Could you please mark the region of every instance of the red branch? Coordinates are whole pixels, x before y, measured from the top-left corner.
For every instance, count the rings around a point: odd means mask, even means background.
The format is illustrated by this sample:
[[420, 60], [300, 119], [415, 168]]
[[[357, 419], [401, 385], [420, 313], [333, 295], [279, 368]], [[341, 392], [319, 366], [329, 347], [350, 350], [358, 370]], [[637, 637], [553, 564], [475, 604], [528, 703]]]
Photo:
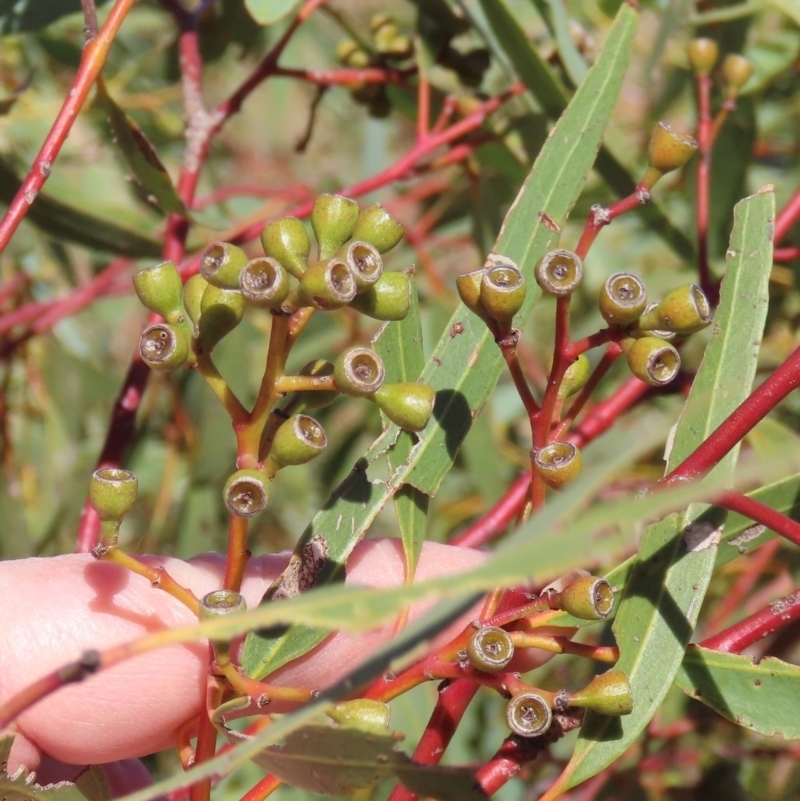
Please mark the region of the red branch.
[[800, 217], [800, 189], [798, 189], [783, 209], [777, 214], [774, 233], [774, 242], [777, 244], [783, 240]]

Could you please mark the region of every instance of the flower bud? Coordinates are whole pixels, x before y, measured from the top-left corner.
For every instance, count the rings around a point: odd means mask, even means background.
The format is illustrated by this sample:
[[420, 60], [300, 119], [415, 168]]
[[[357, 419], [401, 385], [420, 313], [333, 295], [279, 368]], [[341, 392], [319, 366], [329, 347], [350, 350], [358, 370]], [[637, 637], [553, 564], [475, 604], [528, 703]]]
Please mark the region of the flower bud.
[[483, 277], [486, 271], [486, 267], [460, 275], [456, 279], [456, 287], [461, 300], [467, 308], [488, 324], [492, 319], [483, 304], [481, 297], [481, 290]]
[[[201, 622], [215, 619], [239, 612], [246, 611], [247, 607], [245, 599], [240, 593], [229, 589], [220, 589], [206, 594], [200, 601], [198, 612], [198, 618]], [[210, 639], [217, 663], [221, 665], [227, 664], [230, 660], [230, 642], [226, 640]]]
[[390, 250], [397, 245], [404, 235], [404, 230], [401, 224], [396, 220], [379, 204], [372, 204], [361, 211], [357, 219], [352, 235], [353, 240], [363, 241], [373, 246], [382, 254]]
[[641, 330], [652, 330], [660, 328], [685, 336], [696, 332], [708, 326], [712, 319], [711, 309], [705, 294], [697, 285], [687, 284], [672, 291], [646, 315], [642, 316], [637, 325]]
[[486, 672], [498, 672], [503, 670], [510, 662], [514, 655], [514, 644], [508, 633], [502, 628], [491, 626], [486, 626], [477, 630], [472, 637], [467, 647], [467, 656], [470, 663], [475, 669]]
[[601, 620], [607, 618], [613, 608], [614, 600], [613, 590], [607, 580], [591, 576], [581, 576], [569, 584], [561, 591], [559, 603], [560, 607], [574, 617], [585, 620]]
[[318, 259], [323, 260], [328, 259], [332, 256], [351, 238], [359, 212], [359, 207], [355, 200], [339, 195], [323, 194], [316, 197], [311, 216], [311, 226], [319, 246]]
[[626, 352], [626, 357], [629, 368], [636, 377], [651, 386], [663, 386], [675, 378], [680, 368], [680, 357], [676, 349], [667, 342], [656, 337], [646, 336], [638, 339], [625, 340], [622, 344]]
[[353, 40], [347, 39], [339, 42], [336, 48], [336, 60], [341, 64], [350, 68], [361, 69], [368, 67], [370, 64], [370, 57], [368, 52], [362, 48]]
[[302, 304], [322, 310], [334, 310], [342, 307], [350, 303], [356, 295], [356, 283], [352, 272], [346, 262], [337, 257], [324, 261], [318, 261], [311, 265], [302, 277], [298, 289], [298, 296]]
[[588, 357], [584, 354], [580, 354], [569, 366], [566, 371], [563, 379], [559, 388], [559, 395], [565, 398], [581, 390], [587, 383], [591, 374], [591, 366]]
[[533, 692], [526, 692], [514, 696], [508, 703], [506, 710], [506, 719], [508, 728], [516, 734], [523, 737], [534, 737], [542, 735], [550, 728], [552, 721], [552, 711], [543, 697]]
[[427, 425], [433, 410], [435, 399], [435, 391], [429, 386], [417, 383], [405, 382], [393, 384], [383, 384], [370, 398], [390, 420], [404, 430], [419, 432]]
[[483, 306], [491, 317], [499, 323], [504, 324], [510, 324], [514, 316], [521, 308], [525, 298], [526, 288], [524, 276], [512, 263], [507, 264], [497, 264], [486, 269], [481, 280], [480, 299]]
[[633, 709], [632, 691], [629, 680], [625, 673], [620, 670], [612, 669], [596, 677], [582, 690], [569, 695], [569, 706], [589, 709], [603, 715], [617, 716], [630, 714]]
[[[297, 403], [305, 409], [323, 408], [338, 399], [340, 393], [335, 390], [307, 390], [295, 393], [294, 397]], [[317, 376], [321, 377], [334, 375], [334, 366], [331, 362], [320, 359], [308, 363], [299, 371], [299, 375], [306, 376]]]
[[580, 451], [575, 445], [567, 442], [553, 442], [539, 449], [535, 454], [533, 460], [533, 467], [548, 486], [554, 489], [558, 489], [567, 483], [575, 479], [580, 475], [582, 467], [582, 459]]
[[159, 315], [169, 322], [174, 323], [180, 323], [184, 312], [182, 302], [183, 284], [179, 272], [172, 261], [166, 261], [156, 265], [140, 270], [133, 277], [133, 282], [136, 293], [143, 305], [149, 310]]
[[191, 322], [196, 332], [201, 314], [201, 307], [203, 294], [209, 285], [208, 281], [199, 273], [189, 277], [183, 287], [183, 305], [187, 316]]
[[754, 70], [752, 63], [745, 57], [740, 54], [729, 54], [723, 61], [722, 71], [726, 84], [727, 92], [729, 96], [736, 96], [738, 92], [749, 80], [752, 77]]
[[381, 276], [383, 271], [383, 260], [377, 249], [367, 243], [354, 240], [340, 249], [339, 256], [349, 267], [356, 283], [356, 293], [362, 293], [375, 284]]
[[324, 430], [320, 424], [310, 416], [302, 414], [292, 416], [279, 427], [275, 435], [268, 459], [277, 470], [287, 466], [304, 464], [321, 454], [327, 446], [327, 437]]
[[93, 473], [90, 480], [89, 499], [92, 506], [97, 513], [101, 521], [119, 521], [128, 513], [133, 506], [137, 496], [138, 484], [138, 479], [132, 472], [117, 468], [100, 468]]
[[222, 289], [209, 284], [203, 294], [201, 301], [201, 312], [197, 327], [197, 338], [198, 346], [206, 352], [210, 352], [222, 338], [232, 331], [241, 321], [244, 313], [245, 303], [241, 292], [237, 291]]
[[334, 364], [334, 379], [338, 390], [344, 394], [360, 397], [367, 397], [374, 394], [382, 385], [385, 377], [385, 368], [381, 359], [371, 350], [364, 347], [356, 346], [343, 351], [337, 358]]
[[383, 272], [376, 282], [363, 292], [359, 294], [351, 301], [350, 306], [362, 314], [381, 321], [397, 321], [405, 319], [409, 312], [411, 300], [409, 276], [404, 272]]
[[303, 224], [300, 220], [294, 217], [284, 217], [267, 224], [261, 234], [261, 241], [266, 255], [276, 259], [295, 278], [300, 279], [308, 266], [307, 260], [310, 252], [310, 240]]
[[223, 242], [216, 242], [208, 247], [201, 259], [199, 272], [210, 284], [221, 289], [238, 290], [240, 274], [248, 259], [244, 251], [234, 245]]
[[142, 360], [154, 371], [168, 371], [173, 370], [187, 363], [190, 357], [190, 339], [187, 330], [181, 326], [177, 326], [166, 323], [150, 325], [141, 335], [139, 345], [139, 350]]
[[717, 44], [713, 39], [705, 38], [697, 38], [690, 41], [687, 47], [687, 52], [689, 60], [693, 70], [697, 75], [706, 76], [710, 74], [716, 63], [718, 56], [718, 48]]
[[354, 727], [370, 733], [382, 734], [388, 730], [391, 714], [391, 709], [386, 703], [371, 699], [361, 698], [352, 700], [339, 702], [328, 709], [326, 713], [331, 719], [343, 726]]
[[575, 253], [562, 249], [548, 252], [535, 268], [535, 276], [538, 283], [544, 293], [555, 296], [566, 296], [572, 294], [582, 282], [583, 276], [583, 268], [581, 259]]
[[666, 122], [660, 121], [654, 128], [648, 147], [649, 170], [642, 182], [650, 189], [662, 175], [680, 168], [692, 157], [697, 149], [698, 145], [694, 138], [688, 135], [682, 135], [673, 130]]
[[646, 289], [641, 279], [636, 275], [629, 273], [615, 273], [608, 278], [601, 289], [599, 299], [599, 311], [608, 324], [612, 326], [626, 326], [638, 320], [647, 305]]
[[290, 290], [290, 283], [288, 273], [277, 260], [269, 257], [261, 257], [250, 260], [246, 263], [239, 276], [239, 288], [246, 303], [260, 308], [277, 309], [286, 299]]
[[226, 507], [233, 515], [249, 518], [258, 515], [266, 508], [269, 497], [269, 479], [264, 473], [253, 469], [240, 469], [231, 475], [224, 485], [223, 496]]

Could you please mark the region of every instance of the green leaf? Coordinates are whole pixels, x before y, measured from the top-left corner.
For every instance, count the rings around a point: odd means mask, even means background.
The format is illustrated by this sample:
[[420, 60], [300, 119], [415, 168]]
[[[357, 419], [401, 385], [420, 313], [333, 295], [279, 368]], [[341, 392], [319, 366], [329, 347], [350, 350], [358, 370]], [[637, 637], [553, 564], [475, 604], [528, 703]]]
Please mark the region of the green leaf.
[[267, 26], [273, 24], [294, 11], [301, 5], [302, 0], [245, 0], [245, 6], [250, 14], [254, 21], [263, 26]]
[[780, 11], [794, 21], [800, 27], [800, 4], [798, 4], [797, 0], [765, 0], [767, 4]]
[[131, 120], [109, 94], [102, 79], [98, 78], [96, 86], [96, 95], [95, 102], [107, 117], [115, 140], [132, 173], [132, 178], [137, 192], [144, 201], [159, 208], [163, 213], [186, 214], [186, 209], [176, 190], [166, 169], [158, 157], [156, 152], [136, 123]]
[[[54, 238], [67, 240], [90, 248], [134, 258], [160, 258], [162, 247], [159, 242], [105, 219], [96, 217], [53, 198], [46, 193], [40, 191], [34, 204], [29, 208], [26, 219]], [[21, 182], [13, 168], [0, 157], [0, 203], [7, 205], [11, 202], [21, 186]]]
[[[386, 383], [414, 382], [419, 376], [425, 364], [421, 323], [415, 275], [413, 269], [409, 271], [410, 279], [411, 302], [409, 312], [403, 321], [390, 322], [383, 326], [373, 341], [374, 349], [383, 361], [386, 369]], [[406, 582], [412, 582], [426, 533], [429, 497], [413, 486], [407, 485], [400, 488], [394, 495], [394, 505], [406, 560]], [[408, 459], [416, 441], [416, 435], [410, 432], [401, 431], [394, 446], [387, 454], [390, 471], [395, 471]], [[382, 414], [385, 429], [391, 424]]]
[[[558, 781], [542, 800], [554, 798], [563, 791], [595, 775], [624, 753], [652, 718], [674, 680], [695, 625], [715, 563], [719, 531], [725, 517], [719, 511], [696, 503], [680, 514], [673, 515], [647, 528], [613, 625], [621, 656], [616, 666], [629, 676], [635, 705], [632, 714], [619, 719], [588, 713], [571, 759]], [[768, 303], [768, 283], [772, 262], [772, 228], [774, 221], [774, 195], [770, 188], [740, 202], [736, 208], [725, 277], [711, 339], [678, 425], [667, 468], [671, 471], [691, 453], [748, 397], [755, 374]], [[708, 478], [725, 484], [731, 481], [739, 448], [738, 444], [711, 472]]]
[[[314, 541], [325, 543], [329, 561], [317, 575], [317, 584], [341, 579], [347, 556], [397, 489], [408, 483], [427, 495], [434, 495], [453, 463], [472, 420], [485, 403], [501, 372], [502, 358], [487, 327], [461, 304], [453, 315], [419, 380], [438, 391], [433, 417], [408, 457], [386, 483], [373, 484], [365, 474], [369, 463], [395, 445], [400, 431], [392, 425], [382, 436], [306, 529], [294, 553], [299, 554]], [[537, 262], [552, 248], [592, 165], [606, 123], [614, 107], [627, 62], [639, 14], [628, 5], [621, 10], [600, 56], [542, 149], [505, 222], [494, 249], [517, 263], [528, 280], [529, 290], [519, 319], [522, 327], [540, 293], [532, 275]], [[301, 630], [270, 635], [254, 634], [247, 636], [241, 662], [248, 675], [260, 678], [310, 650], [326, 636], [325, 632]]]
[[369, 788], [381, 778], [397, 778], [408, 788], [419, 794], [444, 801], [484, 801], [487, 797], [481, 790], [470, 770], [416, 764], [404, 753], [396, 748], [398, 736], [366, 732], [354, 727], [337, 728], [329, 725], [308, 725], [289, 733], [282, 745], [269, 747], [255, 756], [252, 760], [265, 770], [277, 776], [292, 786], [313, 793], [328, 795], [348, 795], [357, 790]]
[[777, 734], [786, 739], [800, 739], [800, 697], [797, 690], [800, 685], [800, 667], [769, 656], [755, 665], [752, 657], [709, 650], [696, 645], [689, 645], [676, 678], [676, 684], [689, 695], [710, 707], [728, 720], [769, 737]]

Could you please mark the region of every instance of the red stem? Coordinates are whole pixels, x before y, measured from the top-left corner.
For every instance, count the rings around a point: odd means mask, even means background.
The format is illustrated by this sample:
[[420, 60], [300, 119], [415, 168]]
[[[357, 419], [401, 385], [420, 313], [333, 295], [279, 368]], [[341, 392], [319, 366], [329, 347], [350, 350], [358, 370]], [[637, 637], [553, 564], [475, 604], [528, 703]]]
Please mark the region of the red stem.
[[698, 270], [700, 286], [714, 305], [717, 289], [711, 277], [708, 260], [707, 244], [709, 217], [709, 190], [713, 121], [711, 115], [711, 97], [712, 79], [707, 75], [697, 75], [698, 101], [698, 126], [697, 203], [696, 212], [698, 243]]
[[800, 246], [794, 247], [777, 248], [773, 252], [773, 260], [776, 262], [788, 262], [800, 258]]
[[642, 185], [638, 185], [631, 195], [621, 199], [609, 207], [604, 207], [599, 205], [593, 206], [577, 246], [574, 252], [583, 260], [586, 256], [591, 246], [602, 229], [617, 217], [639, 206], [648, 203], [650, 199], [650, 193], [648, 188]]
[[800, 189], [798, 189], [781, 211], [777, 214], [774, 232], [774, 241], [777, 245], [785, 238], [800, 217]]
[[800, 546], [800, 524], [787, 516], [773, 509], [753, 498], [734, 491], [727, 491], [720, 494], [715, 494], [713, 502], [717, 505], [728, 510], [749, 518], [755, 522], [763, 525], [796, 545]]

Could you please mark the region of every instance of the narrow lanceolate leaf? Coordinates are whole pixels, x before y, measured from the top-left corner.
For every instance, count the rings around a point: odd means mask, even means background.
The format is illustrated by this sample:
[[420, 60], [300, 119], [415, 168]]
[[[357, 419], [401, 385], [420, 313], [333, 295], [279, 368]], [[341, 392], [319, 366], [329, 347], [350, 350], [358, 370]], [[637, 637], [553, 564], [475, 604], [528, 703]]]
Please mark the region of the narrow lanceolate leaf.
[[[500, 374], [503, 361], [487, 327], [461, 304], [452, 318], [419, 380], [438, 391], [433, 416], [409, 455], [394, 472], [388, 483], [372, 483], [366, 473], [369, 463], [394, 445], [400, 432], [393, 425], [360, 462], [306, 529], [294, 554], [314, 560], [314, 553], [326, 553], [327, 561], [315, 576], [317, 585], [341, 578], [343, 567], [351, 550], [398, 488], [409, 484], [429, 496], [434, 494], [451, 466], [472, 421], [488, 398]], [[526, 276], [529, 291], [518, 319], [523, 326], [541, 292], [532, 275], [536, 264], [555, 243], [590, 170], [621, 85], [639, 14], [627, 4], [619, 13], [602, 52], [541, 151], [505, 221], [494, 250], [516, 263]], [[242, 663], [249, 676], [261, 677], [307, 652], [325, 638], [325, 632], [298, 628], [290, 632], [249, 635], [243, 651]]]
[[[633, 713], [620, 719], [588, 714], [572, 757], [558, 782], [542, 799], [552, 799], [564, 790], [595, 775], [623, 754], [652, 718], [676, 676], [694, 628], [715, 562], [725, 515], [704, 505], [692, 504], [685, 512], [668, 517], [646, 529], [617, 613], [613, 629], [621, 652], [617, 667], [629, 675], [634, 699]], [[673, 470], [708, 437], [750, 394], [768, 305], [768, 281], [772, 263], [772, 231], [774, 220], [774, 195], [770, 187], [736, 205], [727, 266], [712, 336], [678, 425], [667, 468]], [[713, 470], [708, 479], [727, 484], [732, 478], [738, 451], [738, 445]]]
[[689, 645], [675, 682], [681, 689], [731, 721], [766, 736], [779, 735], [785, 739], [800, 739], [800, 694], [796, 691], [800, 683], [800, 667], [769, 656], [755, 665], [752, 657], [709, 650], [695, 645]]
[[[380, 331], [374, 342], [374, 349], [383, 360], [386, 370], [385, 383], [416, 382], [425, 365], [419, 304], [414, 273], [412, 269], [409, 273], [411, 280], [411, 303], [408, 315], [401, 321], [387, 323]], [[407, 564], [406, 581], [412, 582], [426, 532], [429, 496], [409, 484], [398, 489], [394, 496], [394, 505]], [[394, 472], [407, 461], [418, 437], [410, 432], [403, 431], [398, 434], [397, 440], [387, 454], [390, 470]], [[384, 416], [384, 427], [388, 428], [391, 422]]]
[[158, 157], [154, 149], [141, 130], [125, 113], [109, 94], [102, 79], [98, 78], [96, 92], [96, 102], [108, 119], [115, 140], [131, 172], [131, 177], [138, 194], [149, 204], [157, 207], [164, 213], [185, 214], [185, 208], [172, 182], [166, 169]]

